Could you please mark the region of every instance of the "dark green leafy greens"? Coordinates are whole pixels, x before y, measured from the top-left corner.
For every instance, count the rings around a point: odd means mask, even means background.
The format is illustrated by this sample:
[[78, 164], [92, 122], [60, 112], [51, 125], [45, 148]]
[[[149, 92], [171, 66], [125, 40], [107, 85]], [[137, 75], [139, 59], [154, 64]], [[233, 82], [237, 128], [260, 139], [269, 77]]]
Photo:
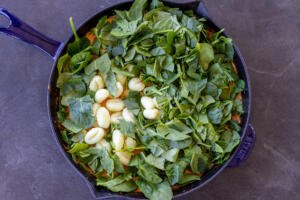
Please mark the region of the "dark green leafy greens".
[[[172, 199], [172, 186], [182, 186], [201, 179], [202, 175], [215, 166], [223, 164], [230, 156], [232, 152], [240, 142], [240, 129], [239, 120], [243, 112], [243, 102], [240, 97], [245, 88], [245, 82], [239, 78], [234, 65], [234, 50], [231, 39], [222, 35], [223, 29], [216, 33], [207, 25], [204, 19], [198, 19], [192, 12], [168, 7], [158, 0], [154, 0], [150, 3], [146, 0], [135, 0], [129, 11], [116, 10], [114, 16], [105, 16], [100, 19], [96, 27], [89, 32], [92, 37], [81, 37], [76, 33], [72, 18], [70, 22], [75, 41], [69, 44], [66, 53], [58, 61], [57, 68], [59, 76], [57, 82], [60, 96], [57, 111], [57, 119], [61, 126], [62, 138], [74, 161], [78, 162], [97, 177], [97, 185], [105, 187], [114, 192], [131, 192], [139, 189], [148, 199]], [[147, 87], [141, 92], [128, 91], [127, 95], [122, 98], [127, 109], [134, 114], [132, 123], [122, 120], [107, 129], [106, 141], [110, 143], [113, 129], [118, 129], [127, 137], [133, 138], [138, 143], [134, 149], [125, 147], [120, 151], [125, 151], [131, 155], [131, 160], [128, 166], [123, 166], [116, 152], [86, 144], [84, 140], [86, 131], [93, 127], [95, 123], [92, 107], [94, 103], [95, 91], [91, 91], [89, 85], [95, 74], [103, 78], [105, 86], [112, 98], [117, 95], [117, 83], [119, 74], [129, 79], [138, 76]], [[141, 102], [141, 96], [155, 97], [160, 111], [160, 117], [155, 120], [149, 120], [144, 117]], [[122, 87], [127, 87], [128, 82]]]

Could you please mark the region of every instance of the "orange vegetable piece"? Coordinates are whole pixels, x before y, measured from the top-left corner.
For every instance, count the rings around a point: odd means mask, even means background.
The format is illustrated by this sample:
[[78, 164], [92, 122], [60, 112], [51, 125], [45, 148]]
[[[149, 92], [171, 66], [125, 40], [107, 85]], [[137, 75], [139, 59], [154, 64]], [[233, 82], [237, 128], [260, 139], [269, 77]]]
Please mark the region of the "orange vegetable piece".
[[90, 41], [90, 44], [94, 44], [93, 43], [95, 39], [95, 35], [93, 33], [89, 32], [84, 36]]
[[106, 21], [111, 24], [114, 20], [114, 16], [109, 16], [111, 17], [108, 17]]
[[240, 93], [238, 93], [236, 97], [237, 98], [235, 99], [242, 100], [242, 94]]
[[233, 121], [235, 121], [240, 124], [241, 123], [241, 119], [240, 115], [233, 115], [232, 118]]

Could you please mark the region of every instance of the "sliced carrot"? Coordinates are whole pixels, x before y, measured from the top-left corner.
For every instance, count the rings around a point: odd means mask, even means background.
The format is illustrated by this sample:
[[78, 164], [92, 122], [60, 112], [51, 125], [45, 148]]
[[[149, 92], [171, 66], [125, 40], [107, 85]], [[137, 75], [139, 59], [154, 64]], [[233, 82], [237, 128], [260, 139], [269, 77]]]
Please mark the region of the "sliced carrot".
[[111, 24], [114, 20], [114, 16], [109, 16], [111, 17], [108, 17], [106, 21]]
[[237, 98], [235, 99], [242, 100], [242, 94], [240, 93], [238, 93], [236, 97]]
[[137, 189], [133, 192], [136, 193], [141, 193], [141, 190], [139, 189]]
[[125, 88], [121, 96], [121, 98], [126, 98], [124, 97], [128, 96], [128, 92], [130, 92], [126, 89], [128, 88]]
[[235, 121], [240, 124], [241, 123], [241, 119], [240, 115], [233, 115], [232, 118], [233, 121]]
[[107, 177], [108, 176], [106, 171], [104, 170], [101, 174], [102, 177]]
[[93, 33], [89, 32], [84, 36], [90, 41], [90, 44], [94, 44], [93, 43], [95, 39], [95, 35]]

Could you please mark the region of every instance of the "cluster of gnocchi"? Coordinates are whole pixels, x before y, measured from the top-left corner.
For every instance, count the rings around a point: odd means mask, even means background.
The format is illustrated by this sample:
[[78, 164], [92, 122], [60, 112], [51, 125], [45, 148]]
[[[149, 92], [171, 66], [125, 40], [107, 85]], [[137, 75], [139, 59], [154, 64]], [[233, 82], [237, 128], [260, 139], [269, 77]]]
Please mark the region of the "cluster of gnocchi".
[[[104, 81], [102, 77], [96, 74], [91, 81], [89, 87], [90, 90], [95, 92], [95, 102], [92, 108], [93, 114], [96, 120], [95, 121], [94, 128], [90, 129], [86, 134], [84, 139], [87, 144], [91, 145], [95, 145], [95, 147], [100, 149], [105, 148], [111, 153], [113, 148], [115, 153], [118, 156], [122, 164], [127, 165], [129, 164], [131, 157], [131, 153], [123, 149], [131, 149], [135, 148], [137, 144], [135, 140], [131, 137], [127, 137], [119, 130], [113, 130], [112, 135], [112, 140], [110, 144], [105, 138], [107, 129], [109, 128], [111, 124], [119, 124], [121, 119], [126, 120], [124, 121], [135, 123], [135, 117], [133, 113], [125, 107], [125, 103], [122, 99], [122, 97], [126, 96], [126, 86], [127, 78], [121, 75], [117, 75], [117, 81], [116, 85], [117, 89], [116, 95], [112, 96], [109, 92], [105, 87]], [[141, 103], [144, 108], [143, 115], [146, 119], [155, 119], [159, 117], [159, 112], [157, 103], [155, 98], [144, 96], [141, 99]], [[128, 83], [128, 89], [132, 91], [142, 92], [145, 88], [145, 84], [138, 78], [131, 78]]]

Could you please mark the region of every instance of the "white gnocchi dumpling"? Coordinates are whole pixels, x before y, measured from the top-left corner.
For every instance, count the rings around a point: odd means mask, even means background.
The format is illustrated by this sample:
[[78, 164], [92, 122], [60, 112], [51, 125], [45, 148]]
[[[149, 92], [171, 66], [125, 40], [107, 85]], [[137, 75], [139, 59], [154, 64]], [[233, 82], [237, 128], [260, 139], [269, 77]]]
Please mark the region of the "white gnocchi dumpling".
[[131, 154], [129, 152], [125, 152], [126, 151], [122, 152], [116, 152], [116, 154], [118, 157], [120, 161], [123, 165], [128, 166], [130, 162], [131, 158]]
[[124, 135], [122, 134], [120, 130], [114, 130], [112, 134], [112, 142], [114, 146], [114, 148], [118, 151], [122, 149], [124, 145], [125, 139]]
[[159, 117], [160, 113], [158, 109], [154, 108], [155, 109], [145, 109], [143, 112], [143, 116], [147, 119], [154, 120], [152, 119], [157, 119]]
[[106, 129], [109, 128], [111, 122], [110, 115], [109, 111], [105, 108], [104, 107], [100, 107], [97, 111], [96, 117], [98, 125], [100, 125], [98, 126]]
[[121, 119], [123, 119], [122, 112], [116, 112], [112, 114], [111, 117], [111, 123], [114, 124], [119, 124]]
[[126, 108], [125, 108], [122, 113], [122, 115], [125, 121], [130, 122], [134, 122], [134, 118], [135, 120], [133, 113]]
[[103, 149], [103, 148], [107, 149], [108, 152], [111, 152], [112, 149], [110, 143], [108, 142], [104, 139], [100, 140], [98, 143], [97, 142], [95, 147], [99, 149]]
[[114, 97], [118, 98], [119, 97], [123, 94], [123, 87], [122, 83], [118, 82], [116, 84], [117, 90], [116, 95]]
[[145, 86], [145, 84], [138, 78], [133, 78], [129, 81], [128, 85], [129, 89], [133, 91], [137, 91], [139, 92], [144, 90]]
[[95, 92], [100, 89], [104, 88], [104, 82], [101, 76], [97, 75], [91, 80], [91, 81], [89, 85], [89, 88], [90, 90]]
[[106, 100], [109, 96], [110, 95], [108, 90], [106, 89], [99, 89], [95, 94], [95, 100], [97, 103], [101, 103]]
[[155, 103], [153, 98], [147, 96], [143, 96], [141, 99], [141, 103], [144, 108], [147, 109], [151, 109], [155, 108]]
[[95, 103], [94, 103], [92, 107], [92, 112], [94, 117], [95, 116], [98, 110], [101, 106], [99, 104]]
[[87, 134], [85, 136], [84, 141], [88, 144], [92, 145], [97, 143], [98, 142], [105, 136], [105, 130], [101, 128], [97, 127], [98, 128], [93, 128], [87, 132]]
[[106, 108], [112, 112], [118, 112], [123, 110], [125, 106], [124, 102], [120, 99], [109, 99], [106, 103]]
[[136, 141], [132, 138], [131, 137], [127, 137], [125, 141], [125, 144], [127, 148], [132, 148], [132, 149], [136, 147], [137, 145]]

